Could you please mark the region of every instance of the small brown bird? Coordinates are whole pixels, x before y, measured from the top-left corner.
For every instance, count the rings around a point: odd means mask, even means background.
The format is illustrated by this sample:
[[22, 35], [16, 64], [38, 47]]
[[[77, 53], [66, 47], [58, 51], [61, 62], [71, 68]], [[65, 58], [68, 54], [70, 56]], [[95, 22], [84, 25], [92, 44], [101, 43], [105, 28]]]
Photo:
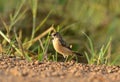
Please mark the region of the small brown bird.
[[73, 50], [69, 47], [71, 46], [68, 46], [64, 40], [63, 41], [62, 37], [59, 32], [53, 32], [52, 34], [51, 32], [53, 46], [56, 51], [60, 54], [62, 54], [64, 58], [66, 58], [70, 55], [75, 55], [82, 56], [82, 55], [74, 51], [71, 51]]

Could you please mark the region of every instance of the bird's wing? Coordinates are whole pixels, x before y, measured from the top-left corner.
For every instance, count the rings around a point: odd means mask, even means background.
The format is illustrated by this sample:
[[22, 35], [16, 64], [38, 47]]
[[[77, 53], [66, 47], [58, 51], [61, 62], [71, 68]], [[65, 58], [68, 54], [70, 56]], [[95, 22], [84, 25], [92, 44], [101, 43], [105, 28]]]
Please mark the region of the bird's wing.
[[70, 44], [69, 46], [63, 39], [59, 39], [59, 41], [60, 41], [62, 46], [64, 46], [69, 49], [71, 50]]

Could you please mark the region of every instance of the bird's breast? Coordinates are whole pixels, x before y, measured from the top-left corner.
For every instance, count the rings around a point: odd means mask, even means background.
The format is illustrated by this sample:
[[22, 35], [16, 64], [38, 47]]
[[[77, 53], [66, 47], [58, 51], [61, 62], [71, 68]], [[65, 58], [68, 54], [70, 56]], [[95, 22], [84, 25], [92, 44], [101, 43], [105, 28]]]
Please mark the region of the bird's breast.
[[62, 46], [58, 39], [54, 39], [53, 42], [54, 49], [57, 51], [60, 51], [62, 47]]
[[54, 49], [59, 53], [63, 55], [67, 55], [70, 54], [68, 55], [72, 54], [72, 51], [64, 46], [62, 46], [59, 40], [60, 39], [54, 39], [53, 42]]

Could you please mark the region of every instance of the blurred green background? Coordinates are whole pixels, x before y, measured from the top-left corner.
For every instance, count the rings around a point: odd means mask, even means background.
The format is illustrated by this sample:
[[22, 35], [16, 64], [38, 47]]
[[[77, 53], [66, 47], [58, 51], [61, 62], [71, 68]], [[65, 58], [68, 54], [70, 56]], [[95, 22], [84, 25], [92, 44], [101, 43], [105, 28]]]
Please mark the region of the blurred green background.
[[[47, 29], [48, 29], [53, 23], [56, 29], [59, 25], [60, 29], [61, 35], [63, 35], [65, 40], [68, 41], [69, 44], [73, 44], [73, 48], [76, 50], [81, 52], [84, 53], [84, 51], [89, 51], [88, 46], [88, 41], [83, 32], [85, 33], [92, 39], [95, 49], [99, 51], [102, 45], [106, 44], [109, 40], [110, 37], [112, 37], [111, 48], [111, 57], [114, 58], [115, 58], [120, 55], [120, 10], [120, 0], [38, 0], [38, 4], [36, 20], [36, 26], [46, 18], [49, 13], [49, 16], [38, 32], [35, 36], [43, 32]], [[23, 36], [25, 36], [29, 37], [32, 31], [32, 12], [29, 0], [26, 0], [24, 6], [23, 4], [22, 9], [20, 12], [24, 11], [26, 8], [26, 12], [18, 22], [14, 25], [18, 30], [21, 29], [23, 30]], [[6, 22], [8, 25], [10, 22], [10, 14], [13, 14], [18, 7], [21, 2], [25, 0], [0, 0], [0, 18]], [[0, 22], [0, 30], [4, 31], [5, 32], [2, 22]]]

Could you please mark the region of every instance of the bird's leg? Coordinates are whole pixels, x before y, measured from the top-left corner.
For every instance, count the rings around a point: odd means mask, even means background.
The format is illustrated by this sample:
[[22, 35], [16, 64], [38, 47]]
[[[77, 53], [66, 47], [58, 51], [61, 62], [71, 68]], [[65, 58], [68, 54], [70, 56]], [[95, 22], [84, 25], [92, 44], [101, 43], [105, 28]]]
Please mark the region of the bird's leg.
[[65, 62], [69, 61], [68, 60], [68, 56], [65, 57]]
[[76, 63], [78, 63], [78, 58], [79, 57], [75, 56], [76, 60]]
[[68, 59], [71, 60], [74, 58], [74, 55], [73, 55]]

